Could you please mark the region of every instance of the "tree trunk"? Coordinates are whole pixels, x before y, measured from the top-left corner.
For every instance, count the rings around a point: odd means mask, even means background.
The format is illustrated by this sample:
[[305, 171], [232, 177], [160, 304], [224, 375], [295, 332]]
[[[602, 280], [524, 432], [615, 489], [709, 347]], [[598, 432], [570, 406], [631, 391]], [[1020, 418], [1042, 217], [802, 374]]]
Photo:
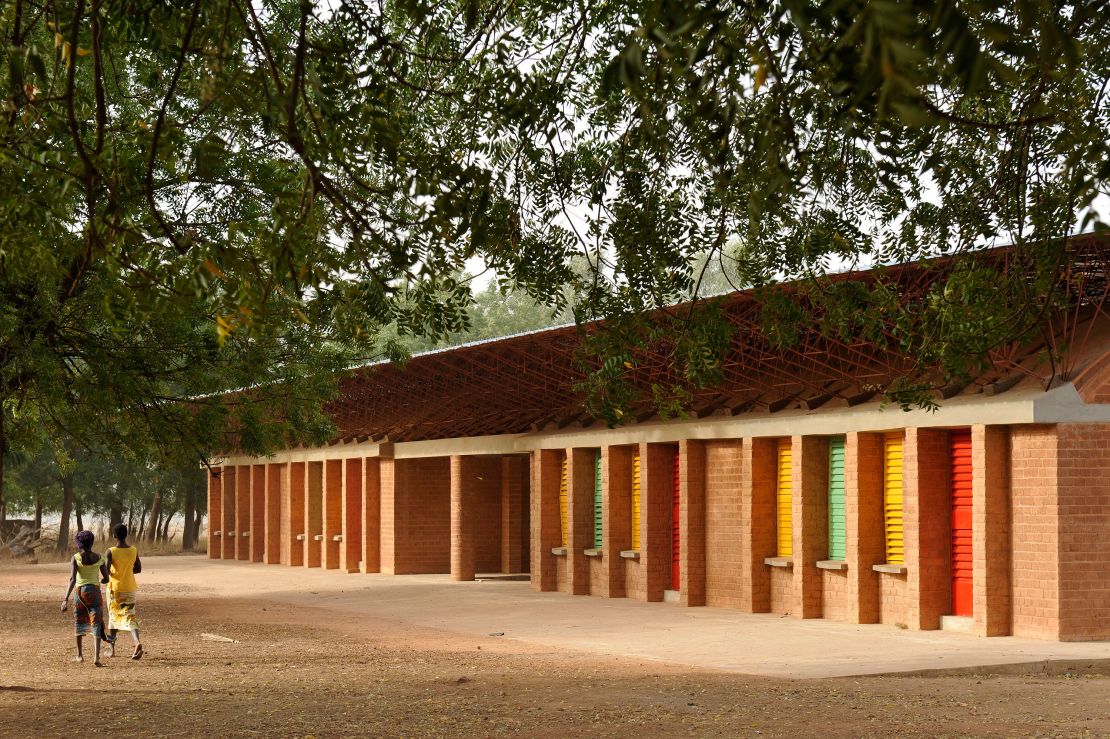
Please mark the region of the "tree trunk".
[[171, 510], [166, 514], [164, 521], [159, 537], [160, 541], [167, 542], [169, 539], [168, 533], [172, 520], [176, 514], [176, 510]]
[[57, 546], [59, 551], [66, 552], [70, 545], [69, 538], [70, 540], [70, 517], [72, 513], [74, 501], [74, 491], [71, 477], [66, 475], [61, 478], [61, 482], [63, 490], [63, 498]]
[[204, 515], [203, 513], [197, 513], [193, 527], [193, 541], [194, 547], [200, 539], [200, 533]]
[[2, 399], [0, 399], [0, 529], [2, 529], [6, 519], [6, 500], [4, 488], [4, 463], [6, 455], [7, 444], [5, 426], [4, 427], [5, 413]]
[[156, 489], [150, 510], [149, 519], [149, 523], [146, 529], [147, 540], [152, 542], [156, 540], [159, 528], [158, 528], [161, 516], [161, 512], [163, 492], [160, 486]]
[[196, 540], [195, 531], [195, 520], [196, 516], [195, 505], [196, 488], [192, 485], [186, 485], [183, 516], [184, 517], [182, 547], [184, 551], [192, 551]]
[[137, 517], [138, 523], [138, 530], [134, 538], [139, 541], [143, 540], [144, 532], [147, 519], [147, 514], [149, 510], [148, 506], [145, 504]]
[[109, 508], [109, 533], [117, 525], [123, 522], [123, 511], [122, 504], [117, 501], [113, 501]]
[[34, 497], [34, 529], [37, 530], [41, 529], [42, 523], [42, 512], [43, 508], [41, 498], [41, 492], [36, 490]]
[[81, 508], [79, 498], [78, 500], [74, 494], [74, 507], [77, 529], [79, 531], [85, 530], [84, 524], [82, 518]]

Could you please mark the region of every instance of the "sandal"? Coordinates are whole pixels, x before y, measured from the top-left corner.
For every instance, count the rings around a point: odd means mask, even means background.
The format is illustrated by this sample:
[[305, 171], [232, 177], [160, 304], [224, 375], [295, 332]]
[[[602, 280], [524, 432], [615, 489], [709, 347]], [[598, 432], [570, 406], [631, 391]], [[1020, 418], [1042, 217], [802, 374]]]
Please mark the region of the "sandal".
[[135, 651], [131, 657], [132, 660], [138, 660], [142, 658], [143, 654], [143, 647], [141, 644], [136, 647]]

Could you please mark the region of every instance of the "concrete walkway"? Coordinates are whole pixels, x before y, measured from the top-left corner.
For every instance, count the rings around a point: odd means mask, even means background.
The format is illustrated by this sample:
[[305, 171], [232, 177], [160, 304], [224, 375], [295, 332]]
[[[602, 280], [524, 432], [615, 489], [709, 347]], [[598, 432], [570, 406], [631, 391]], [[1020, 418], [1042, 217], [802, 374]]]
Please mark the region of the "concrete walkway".
[[684, 608], [678, 605], [533, 592], [528, 582], [499, 580], [453, 583], [447, 575], [381, 576], [184, 557], [144, 557], [143, 585], [180, 585], [197, 594], [265, 598], [284, 603], [307, 605], [476, 636], [504, 633], [504, 637], [542, 645], [771, 677], [809, 678], [1014, 665], [1064, 661], [1079, 668], [1107, 659], [1100, 671], [1110, 670], [1110, 642], [1060, 643], [1005, 637], [988, 639], [955, 632], [914, 632], [881, 625], [849, 625], [713, 608]]

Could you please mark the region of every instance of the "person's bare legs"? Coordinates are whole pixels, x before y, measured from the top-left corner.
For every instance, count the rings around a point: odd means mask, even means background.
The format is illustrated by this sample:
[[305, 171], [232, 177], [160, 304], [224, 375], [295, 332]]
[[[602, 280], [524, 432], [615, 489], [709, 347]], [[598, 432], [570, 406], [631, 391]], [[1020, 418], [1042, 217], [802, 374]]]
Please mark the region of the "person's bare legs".
[[140, 636], [139, 629], [133, 628], [130, 633], [134, 643], [135, 643], [135, 650], [131, 658], [136, 660], [141, 658], [143, 655], [143, 648]]
[[107, 657], [115, 657], [115, 638], [117, 637], [118, 631], [117, 629], [109, 629], [109, 635], [111, 638], [111, 640], [108, 644], [107, 651]]
[[98, 667], [103, 666], [100, 659], [101, 647], [101, 641], [102, 641], [100, 637], [94, 637], [94, 665]]
[[82, 635], [76, 635], [76, 650], [77, 654], [73, 659], [74, 662], [83, 662], [83, 650]]

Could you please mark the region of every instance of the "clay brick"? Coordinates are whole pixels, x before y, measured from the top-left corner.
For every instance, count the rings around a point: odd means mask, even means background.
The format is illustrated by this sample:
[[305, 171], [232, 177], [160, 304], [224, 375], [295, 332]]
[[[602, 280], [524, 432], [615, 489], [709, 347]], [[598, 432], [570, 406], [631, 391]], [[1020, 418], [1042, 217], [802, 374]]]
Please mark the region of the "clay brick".
[[223, 468], [222, 483], [221, 528], [221, 559], [235, 559], [235, 552], [237, 532], [236, 507], [236, 500], [237, 468], [233, 466], [227, 466]]
[[305, 462], [306, 470], [304, 516], [304, 539], [303, 546], [304, 550], [303, 563], [305, 567], [313, 568], [322, 566], [322, 539], [315, 538], [323, 535], [323, 520], [322, 515], [324, 462]]
[[626, 597], [625, 562], [620, 556], [620, 551], [631, 549], [631, 494], [632, 456], [630, 447], [602, 447], [602, 507], [603, 527], [602, 554], [600, 565], [603, 572], [598, 581], [597, 594], [607, 597]]
[[290, 566], [303, 566], [306, 547], [305, 542], [301, 539], [305, 533], [305, 500], [307, 480], [306, 462], [294, 462], [283, 466], [282, 501], [283, 512], [288, 512], [283, 518], [282, 533], [282, 562]]
[[706, 443], [698, 440], [684, 440], [679, 442], [680, 510], [680, 602], [685, 606], [704, 606], [706, 602], [705, 501], [706, 471]]
[[951, 538], [950, 457], [948, 432], [940, 429], [910, 428], [905, 431], [903, 453], [904, 518], [907, 574], [906, 583], [906, 623], [911, 629], [934, 630], [939, 628], [941, 615], [951, 613]]
[[[776, 556], [775, 506], [777, 465], [777, 438], [745, 438], [741, 444], [741, 522], [740, 541], [744, 568], [742, 572], [740, 608], [755, 613], [766, 613], [772, 610], [773, 571], [764, 562], [764, 558]], [[781, 592], [781, 586], [774, 589]]]
[[266, 468], [265, 464], [257, 464], [250, 467], [252, 478], [250, 506], [250, 535], [248, 539], [248, 555], [249, 561], [259, 563], [263, 562], [264, 556], [266, 529], [266, 510], [265, 506]]
[[529, 457], [524, 455], [508, 455], [501, 458], [501, 530], [500, 571], [504, 573], [516, 573], [529, 571], [529, 542], [528, 519], [524, 514], [529, 508]]
[[235, 502], [234, 500], [235, 514], [234, 559], [242, 561], [249, 561], [250, 557], [251, 497], [252, 478], [250, 465], [238, 465], [236, 473]]
[[982, 636], [1000, 636], [1010, 634], [1012, 629], [1011, 580], [1011, 485], [1010, 434], [1007, 427], [976, 425], [972, 427], [973, 563], [973, 610], [974, 632]]
[[828, 550], [828, 440], [822, 437], [812, 436], [793, 436], [791, 441], [792, 449], [792, 537], [793, 561], [791, 586], [793, 599], [790, 610], [797, 618], [820, 618], [823, 612], [822, 572], [816, 566], [816, 562], [825, 558]]
[[288, 519], [288, 511], [283, 508], [282, 479], [282, 474], [287, 465], [276, 463], [265, 464], [265, 488], [264, 493], [265, 539], [263, 555], [263, 561], [268, 564], [275, 564], [282, 563], [282, 529], [284, 521]]
[[381, 460], [375, 457], [368, 457], [363, 460], [362, 510], [362, 526], [363, 535], [360, 555], [361, 559], [361, 573], [376, 573], [381, 571], [381, 531], [382, 527], [381, 506], [382, 483], [380, 470]]
[[363, 524], [362, 504], [364, 495], [362, 489], [364, 482], [363, 459], [357, 457], [343, 460], [343, 473], [342, 488], [343, 492], [341, 528], [343, 539], [340, 545], [339, 568], [345, 572], [359, 572], [359, 560], [362, 550]]
[[706, 605], [719, 607], [742, 608], [741, 582], [743, 570], [743, 553], [740, 545], [742, 524], [742, 442], [738, 440], [705, 441], [705, 509], [704, 518], [705, 540], [705, 583]]
[[566, 449], [568, 465], [568, 484], [567, 501], [568, 517], [567, 568], [567, 582], [569, 593], [576, 595], [590, 595], [591, 578], [589, 558], [584, 555], [585, 550], [594, 547], [594, 490], [596, 449], [586, 448]]
[[559, 515], [559, 488], [563, 450], [538, 450], [533, 453], [531, 467], [533, 475], [530, 518], [532, 522], [531, 553], [531, 583], [533, 589], [543, 592], [559, 590], [559, 571], [561, 558], [551, 554], [551, 549], [561, 546], [561, 533]]
[[208, 476], [208, 534], [209, 538], [208, 542], [207, 555], [209, 559], [222, 559], [223, 534], [220, 528], [223, 524], [223, 514], [222, 510], [223, 494], [222, 490], [223, 468], [216, 467], [209, 469]]
[[880, 622], [880, 575], [872, 569], [873, 565], [885, 561], [883, 509], [883, 438], [880, 433], [846, 433], [845, 462], [846, 548], [847, 573], [845, 578], [850, 601], [847, 610], [849, 622], [867, 624]]

